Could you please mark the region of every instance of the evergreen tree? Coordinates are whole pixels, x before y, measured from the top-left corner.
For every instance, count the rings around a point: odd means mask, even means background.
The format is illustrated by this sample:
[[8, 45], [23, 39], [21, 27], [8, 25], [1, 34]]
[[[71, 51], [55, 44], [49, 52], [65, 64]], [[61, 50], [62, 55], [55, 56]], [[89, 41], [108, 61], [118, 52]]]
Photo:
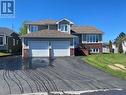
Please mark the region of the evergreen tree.
[[117, 46], [119, 46], [120, 43], [122, 43], [124, 37], [126, 37], [126, 34], [123, 32], [122, 31], [119, 35], [119, 37], [118, 35], [114, 42], [116, 45]]

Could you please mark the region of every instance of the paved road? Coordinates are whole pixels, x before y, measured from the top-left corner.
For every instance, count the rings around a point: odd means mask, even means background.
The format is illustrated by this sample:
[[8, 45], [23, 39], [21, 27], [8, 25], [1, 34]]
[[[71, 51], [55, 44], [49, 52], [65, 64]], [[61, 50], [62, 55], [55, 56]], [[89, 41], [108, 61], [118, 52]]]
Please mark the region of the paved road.
[[48, 91], [81, 91], [88, 90], [107, 89], [112, 89], [119, 88], [125, 89], [126, 87], [126, 81], [113, 77], [112, 76], [101, 71], [92, 67], [85, 63], [81, 61], [79, 57], [72, 57], [56, 58], [53, 63], [53, 66], [49, 66], [49, 63], [47, 58], [35, 58], [28, 60], [23, 61], [20, 56], [18, 56], [16, 57], [0, 58], [0, 95], [14, 94], [27, 93], [39, 92]]

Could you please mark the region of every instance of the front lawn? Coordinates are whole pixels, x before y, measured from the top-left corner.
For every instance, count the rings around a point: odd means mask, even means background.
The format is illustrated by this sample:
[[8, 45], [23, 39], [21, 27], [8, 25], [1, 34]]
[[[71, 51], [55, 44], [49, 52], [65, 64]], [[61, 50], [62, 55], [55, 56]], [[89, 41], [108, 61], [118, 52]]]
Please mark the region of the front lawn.
[[86, 57], [82, 57], [82, 61], [83, 60], [91, 65], [95, 67], [111, 74], [115, 76], [119, 77], [123, 79], [126, 79], [126, 54], [99, 54], [95, 55], [90, 55]]
[[2, 56], [6, 56], [11, 54], [7, 53], [0, 52], [0, 57]]

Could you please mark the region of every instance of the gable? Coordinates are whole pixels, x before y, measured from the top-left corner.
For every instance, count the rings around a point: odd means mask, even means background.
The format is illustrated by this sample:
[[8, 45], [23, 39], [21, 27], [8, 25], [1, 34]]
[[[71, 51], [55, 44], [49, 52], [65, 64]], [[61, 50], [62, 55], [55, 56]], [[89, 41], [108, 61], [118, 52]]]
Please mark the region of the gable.
[[56, 22], [56, 24], [72, 24], [74, 23], [69, 20], [64, 18], [65, 19], [62, 19]]

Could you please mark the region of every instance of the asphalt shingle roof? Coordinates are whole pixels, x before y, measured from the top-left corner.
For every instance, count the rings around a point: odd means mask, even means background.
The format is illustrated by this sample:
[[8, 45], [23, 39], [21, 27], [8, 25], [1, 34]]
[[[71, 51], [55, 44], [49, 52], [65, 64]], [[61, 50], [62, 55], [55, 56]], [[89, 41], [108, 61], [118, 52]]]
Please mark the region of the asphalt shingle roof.
[[82, 34], [80, 33], [84, 34], [88, 34], [92, 33], [97, 34], [102, 34], [104, 33], [95, 27], [89, 26], [73, 26], [72, 29], [72, 31], [76, 33], [78, 33]]
[[72, 38], [75, 36], [65, 33], [55, 30], [40, 30], [42, 31], [34, 32], [30, 33], [20, 37], [27, 38], [32, 38], [30, 37], [37, 38]]
[[42, 20], [34, 22], [26, 22], [25, 24], [27, 25], [28, 24], [41, 25], [56, 24], [57, 20], [44, 19], [46, 20]]
[[4, 27], [0, 27], [0, 35], [3, 34], [7, 36], [10, 36], [14, 31], [8, 28]]

